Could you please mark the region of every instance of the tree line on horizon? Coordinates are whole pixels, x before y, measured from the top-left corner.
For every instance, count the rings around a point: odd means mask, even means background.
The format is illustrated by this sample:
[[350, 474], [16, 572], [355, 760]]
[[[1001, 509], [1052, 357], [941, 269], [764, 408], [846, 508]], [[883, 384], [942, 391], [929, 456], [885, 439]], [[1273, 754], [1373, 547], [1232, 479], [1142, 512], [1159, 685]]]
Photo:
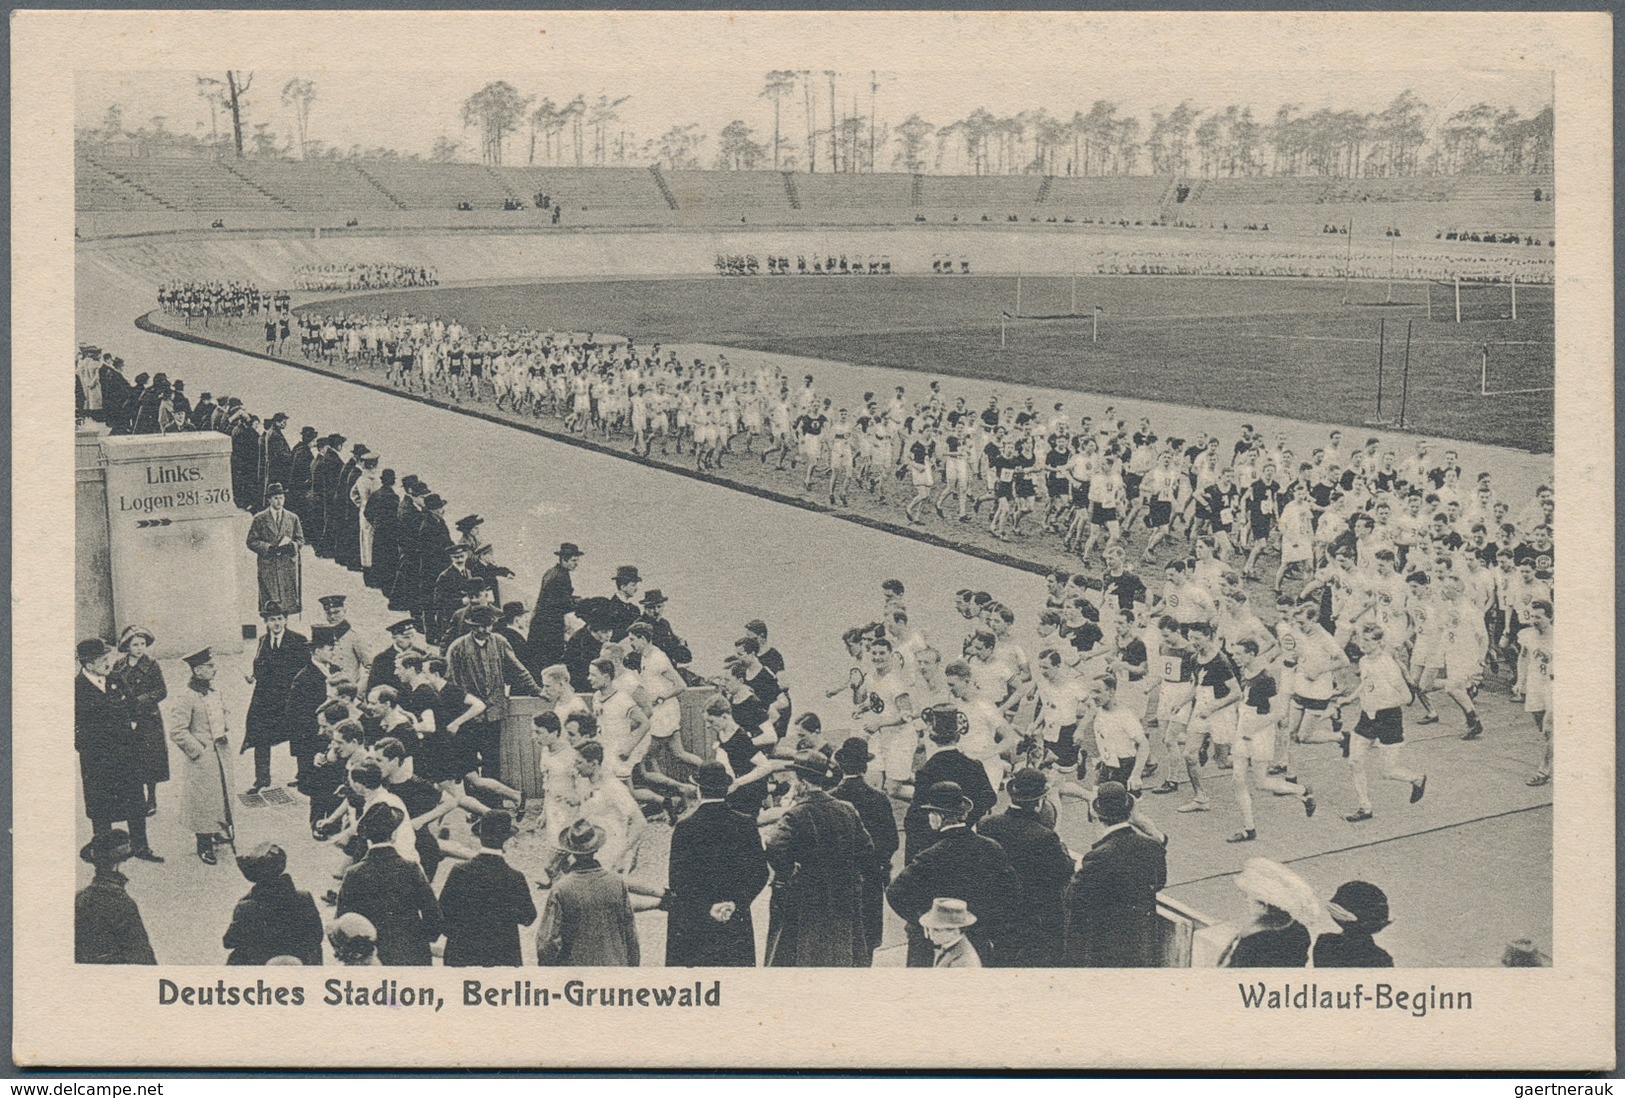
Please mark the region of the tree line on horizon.
[[119, 104], [109, 105], [98, 126], [80, 128], [75, 137], [85, 147], [126, 143], [147, 155], [182, 154], [316, 160], [372, 159], [584, 167], [656, 165], [669, 170], [714, 169], [841, 173], [901, 172], [976, 175], [1040, 174], [1058, 176], [1155, 175], [1197, 179], [1269, 176], [1384, 177], [1472, 173], [1551, 174], [1554, 113], [1550, 105], [1531, 116], [1480, 101], [1444, 116], [1407, 88], [1380, 111], [1316, 109], [1285, 103], [1263, 120], [1245, 103], [1206, 108], [1187, 101], [1143, 119], [1102, 98], [1064, 118], [1042, 107], [1002, 117], [980, 107], [964, 118], [935, 124], [913, 111], [895, 125], [878, 117], [879, 93], [893, 75], [870, 71], [855, 83], [834, 70], [776, 70], [766, 73], [758, 98], [771, 104], [772, 131], [735, 118], [712, 135], [696, 123], [678, 123], [656, 137], [640, 138], [624, 126], [620, 109], [631, 97], [578, 94], [567, 100], [524, 94], [507, 81], [491, 81], [461, 103], [462, 140], [441, 134], [426, 157], [379, 146], [339, 148], [311, 135], [311, 119], [320, 100], [314, 80], [295, 77], [278, 93], [287, 132], [279, 133], [250, 96], [254, 74], [232, 70], [223, 79], [199, 74], [196, 93], [209, 109], [209, 122], [197, 121], [192, 133], [170, 130], [163, 115], [131, 128]]

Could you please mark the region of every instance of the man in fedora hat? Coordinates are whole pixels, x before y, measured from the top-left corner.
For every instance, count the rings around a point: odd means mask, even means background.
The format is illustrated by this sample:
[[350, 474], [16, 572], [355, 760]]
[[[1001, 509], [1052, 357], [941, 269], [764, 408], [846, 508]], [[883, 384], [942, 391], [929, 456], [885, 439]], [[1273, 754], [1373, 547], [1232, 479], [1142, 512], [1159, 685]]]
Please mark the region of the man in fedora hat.
[[620, 876], [601, 866], [594, 856], [607, 840], [604, 830], [583, 819], [575, 822], [558, 836], [558, 846], [570, 859], [569, 869], [550, 888], [537, 939], [537, 961], [542, 966], [579, 967], [637, 967], [642, 963], [629, 892]]
[[286, 869], [287, 857], [280, 845], [267, 842], [236, 858], [238, 868], [252, 888], [235, 907], [230, 925], [223, 936], [223, 946], [230, 951], [226, 965], [265, 965], [274, 957], [295, 956], [306, 966], [322, 965], [323, 922], [311, 894], [296, 888]]
[[292, 476], [293, 455], [283, 431], [290, 419], [286, 412], [277, 412], [267, 420], [265, 433], [261, 439], [261, 469], [264, 478], [260, 486], [265, 490], [265, 498], [269, 499], [268, 486], [273, 483], [286, 483]]
[[641, 620], [651, 627], [654, 645], [664, 652], [691, 686], [698, 682], [687, 669], [693, 658], [690, 647], [675, 634], [674, 628], [664, 614], [664, 609], [669, 600], [659, 588], [651, 588], [644, 592], [640, 601], [642, 608]]
[[932, 967], [949, 968], [981, 968], [982, 964], [979, 954], [966, 934], [978, 921], [977, 916], [970, 912], [965, 901], [952, 898], [935, 898], [930, 909], [920, 917], [920, 925], [934, 950]]
[[290, 472], [284, 483], [287, 489], [286, 506], [296, 514], [308, 527], [311, 510], [310, 492], [312, 477], [312, 467], [319, 448], [317, 444], [319, 433], [315, 428], [307, 425], [301, 428], [299, 442], [293, 445], [290, 455]]
[[671, 838], [667, 899], [663, 905], [668, 913], [665, 965], [669, 967], [752, 967], [756, 964], [755, 941], [751, 905], [769, 881], [768, 864], [756, 822], [730, 809], [725, 801], [733, 777], [721, 762], [709, 762], [699, 767], [694, 778], [700, 794], [697, 808], [677, 822]]
[[338, 520], [333, 505], [337, 487], [343, 472], [343, 462], [338, 451], [345, 441], [343, 435], [333, 434], [319, 440], [319, 448], [312, 462], [310, 493], [310, 543], [317, 556], [331, 557], [337, 533]]
[[869, 949], [867, 960], [872, 963], [873, 951], [880, 946], [883, 926], [886, 889], [891, 880], [892, 862], [900, 846], [899, 832], [891, 798], [866, 782], [864, 776], [875, 757], [864, 737], [853, 736], [846, 739], [833, 754], [833, 760], [840, 772], [840, 780], [832, 791], [834, 797], [853, 806], [873, 843], [872, 857], [864, 868], [863, 899], [866, 938]]
[[530, 666], [534, 672], [562, 661], [565, 643], [565, 618], [576, 606], [571, 574], [578, 566], [584, 552], [574, 543], [563, 542], [556, 554], [557, 562], [544, 573], [534, 606], [528, 635]]
[[908, 925], [908, 967], [932, 967], [932, 950], [919, 921], [939, 895], [962, 898], [978, 921], [970, 933], [980, 956], [990, 963], [1001, 964], [998, 951], [1006, 927], [1023, 900], [1020, 881], [1000, 844], [973, 831], [966, 822], [974, 803], [955, 782], [938, 782], [929, 787], [923, 801], [937, 841], [910, 860], [887, 890], [887, 902]]
[[833, 783], [828, 758], [815, 750], [796, 753], [790, 769], [790, 805], [766, 840], [767, 857], [774, 874], [774, 893], [765, 963], [777, 967], [860, 967], [870, 955], [862, 903], [863, 874], [873, 855], [873, 844], [853, 806], [832, 797], [825, 789]]
[[137, 903], [126, 893], [127, 878], [117, 867], [133, 854], [129, 835], [121, 828], [110, 828], [96, 834], [80, 853], [81, 858], [95, 867], [93, 879], [75, 896], [75, 962], [81, 964], [157, 964]]
[[286, 489], [280, 481], [266, 485], [266, 509], [253, 516], [247, 537], [247, 546], [258, 558], [259, 599], [261, 607], [277, 601], [289, 615], [301, 613], [301, 550], [305, 542], [304, 528], [299, 516], [285, 507]]
[[117, 649], [100, 638], [91, 638], [78, 643], [76, 653], [80, 671], [75, 677], [75, 747], [79, 757], [86, 814], [96, 835], [112, 829], [114, 823], [126, 823], [135, 858], [163, 862], [148, 846], [145, 788], [142, 779], [142, 739], [121, 684], [110, 676]]
[[443, 921], [438, 902], [419, 865], [405, 859], [395, 845], [405, 815], [401, 809], [387, 803], [374, 803], [361, 818], [357, 829], [359, 837], [369, 845], [363, 859], [348, 869], [338, 892], [336, 913], [339, 917], [354, 911], [366, 917], [377, 929], [379, 961], [384, 965], [432, 965], [431, 943], [442, 933]]
[[1059, 964], [1064, 920], [1062, 894], [1075, 869], [1071, 855], [1040, 809], [1048, 792], [1048, 781], [1042, 770], [1029, 767], [1015, 772], [1005, 787], [1013, 805], [1003, 813], [982, 818], [977, 830], [1000, 844], [1021, 883], [1022, 904], [1015, 912], [1000, 948], [1000, 964], [1009, 967], [1052, 967]]
[[288, 693], [295, 678], [310, 662], [308, 641], [305, 636], [288, 628], [288, 614], [279, 601], [265, 603], [260, 612], [267, 629], [257, 643], [251, 670], [244, 678], [253, 688], [245, 723], [245, 735], [239, 753], [253, 749], [255, 777], [249, 793], [257, 793], [271, 785], [271, 748], [291, 739], [287, 718]]
[[538, 917], [531, 886], [523, 874], [509, 865], [503, 854], [503, 846], [515, 833], [512, 815], [502, 810], [492, 810], [479, 819], [474, 829], [482, 847], [476, 857], [452, 867], [440, 894], [440, 904], [445, 923], [445, 946], [443, 962], [447, 967], [498, 966], [519, 967], [523, 962], [518, 927], [532, 925]]
[[1106, 830], [1084, 855], [1064, 894], [1063, 964], [1068, 967], [1158, 967], [1157, 894], [1167, 883], [1166, 844], [1145, 833], [1153, 828], [1140, 822], [1138, 803], [1122, 783], [1109, 781], [1099, 784], [1093, 804], [1094, 813]]

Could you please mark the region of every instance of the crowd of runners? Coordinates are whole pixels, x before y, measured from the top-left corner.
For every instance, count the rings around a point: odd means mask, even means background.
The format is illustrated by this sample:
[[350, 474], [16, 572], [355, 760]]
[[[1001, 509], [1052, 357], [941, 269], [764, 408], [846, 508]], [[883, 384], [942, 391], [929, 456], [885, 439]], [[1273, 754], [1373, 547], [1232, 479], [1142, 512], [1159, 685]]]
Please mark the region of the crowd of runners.
[[432, 286], [438, 283], [437, 273], [434, 267], [412, 264], [386, 263], [304, 264], [293, 271], [293, 282], [296, 288], [303, 290], [357, 290]]
[[158, 305], [165, 315], [182, 317], [187, 328], [199, 324], [208, 328], [216, 321], [238, 321], [263, 315], [285, 315], [290, 307], [290, 295], [285, 291], [267, 291], [252, 283], [234, 281], [191, 281], [175, 280], [160, 287], [157, 296]]

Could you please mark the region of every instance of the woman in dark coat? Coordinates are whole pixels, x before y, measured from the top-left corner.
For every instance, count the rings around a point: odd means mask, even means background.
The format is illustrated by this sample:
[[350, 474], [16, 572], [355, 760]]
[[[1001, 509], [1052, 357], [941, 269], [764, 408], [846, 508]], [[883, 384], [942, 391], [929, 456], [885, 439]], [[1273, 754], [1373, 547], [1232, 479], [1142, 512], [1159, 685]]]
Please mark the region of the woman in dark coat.
[[386, 592], [392, 589], [399, 567], [399, 547], [396, 534], [400, 507], [400, 496], [394, 487], [396, 478], [394, 469], [381, 470], [378, 487], [368, 496], [363, 515], [372, 528], [372, 569], [364, 576], [367, 586]]
[[264, 965], [277, 956], [297, 957], [306, 966], [322, 965], [324, 929], [321, 917], [310, 893], [296, 889], [286, 870], [286, 856], [280, 845], [265, 843], [237, 859], [238, 868], [253, 887], [238, 903], [222, 942], [230, 952], [227, 965]]
[[139, 740], [139, 766], [145, 794], [147, 816], [155, 815], [157, 809], [156, 785], [171, 779], [168, 742], [160, 705], [168, 696], [167, 686], [160, 667], [146, 652], [156, 640], [151, 633], [137, 626], [124, 629], [118, 648], [125, 655], [114, 667], [109, 677], [118, 682], [127, 701]]
[[245, 721], [245, 734], [241, 751], [255, 750], [255, 792], [270, 784], [270, 753], [273, 746], [290, 740], [286, 717], [287, 698], [294, 678], [310, 662], [307, 638], [287, 628], [286, 613], [279, 603], [269, 602], [260, 612], [267, 625], [267, 633], [260, 638], [254, 656], [251, 675], [246, 678], [254, 687]]
[[231, 432], [231, 464], [234, 498], [237, 506], [248, 511], [257, 511], [261, 505], [260, 478], [260, 439], [256, 417], [244, 414], [238, 419]]

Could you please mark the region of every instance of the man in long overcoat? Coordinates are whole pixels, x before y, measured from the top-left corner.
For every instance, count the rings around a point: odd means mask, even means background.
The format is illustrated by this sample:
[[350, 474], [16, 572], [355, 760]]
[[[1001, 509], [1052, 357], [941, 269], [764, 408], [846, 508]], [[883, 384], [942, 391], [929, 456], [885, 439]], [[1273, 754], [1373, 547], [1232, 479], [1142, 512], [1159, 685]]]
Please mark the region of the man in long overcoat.
[[396, 523], [397, 564], [394, 582], [386, 589], [389, 610], [411, 612], [421, 620], [421, 615], [412, 605], [421, 569], [421, 553], [419, 547], [419, 536], [424, 516], [421, 504], [427, 493], [415, 477], [409, 475], [402, 483], [403, 491]]
[[873, 843], [873, 856], [865, 869], [863, 897], [866, 935], [869, 951], [868, 963], [881, 942], [885, 903], [885, 893], [891, 879], [892, 861], [900, 846], [899, 831], [891, 797], [868, 784], [864, 777], [869, 764], [874, 758], [867, 741], [861, 737], [850, 737], [834, 753], [833, 758], [843, 777], [832, 793], [833, 797], [853, 805]]
[[199, 859], [210, 866], [217, 863], [214, 847], [217, 841], [235, 841], [231, 804], [233, 759], [229, 749], [226, 710], [213, 682], [217, 669], [208, 648], [184, 658], [192, 672], [187, 687], [178, 691], [170, 735], [183, 754], [179, 824], [195, 834]]
[[924, 711], [928, 729], [927, 757], [914, 776], [915, 795], [904, 817], [904, 860], [906, 864], [938, 840], [929, 821], [929, 810], [923, 796], [934, 785], [941, 782], [955, 782], [973, 803], [966, 823], [972, 827], [997, 803], [997, 796], [982, 765], [959, 750], [958, 745], [968, 728], [967, 718], [961, 710], [951, 705], [939, 705]]
[[279, 603], [268, 603], [260, 612], [268, 630], [258, 642], [250, 674], [244, 678], [254, 687], [246, 717], [246, 731], [240, 753], [254, 749], [255, 780], [248, 792], [257, 793], [271, 784], [271, 747], [288, 741], [290, 735], [286, 718], [288, 692], [296, 675], [309, 663], [309, 645], [305, 636], [287, 628], [287, 613]]
[[302, 612], [301, 565], [299, 555], [305, 543], [304, 529], [299, 516], [285, 508], [286, 491], [283, 484], [275, 481], [266, 487], [268, 507], [254, 516], [247, 537], [247, 547], [256, 554], [258, 561], [259, 599], [261, 607], [273, 602], [279, 603], [290, 615]]
[[135, 858], [151, 861], [163, 861], [148, 846], [142, 762], [142, 739], [119, 683], [108, 677], [117, 651], [104, 640], [95, 637], [78, 643], [76, 653], [80, 668], [75, 677], [75, 748], [79, 755], [86, 814], [91, 821], [94, 835], [110, 831], [115, 823], [126, 823]]
[[562, 661], [565, 644], [564, 624], [566, 615], [575, 609], [575, 600], [571, 576], [584, 553], [574, 543], [564, 542], [556, 553], [558, 562], [544, 573], [532, 614], [528, 636], [530, 664], [533, 674]]
[[313, 626], [305, 664], [293, 678], [286, 695], [286, 725], [290, 750], [296, 764], [296, 783], [304, 792], [304, 783], [314, 768], [314, 757], [321, 747], [318, 712], [327, 699], [327, 679], [333, 668], [337, 638], [332, 627], [324, 625]]
[[1074, 871], [1072, 858], [1058, 835], [1040, 816], [1039, 808], [1047, 792], [1047, 780], [1040, 770], [1029, 768], [1014, 773], [1006, 787], [1013, 805], [1003, 813], [984, 817], [976, 830], [1001, 844], [1020, 882], [1022, 901], [999, 944], [997, 964], [1003, 967], [1052, 967], [1059, 964], [1063, 924], [1062, 894]]
[[701, 797], [697, 807], [677, 823], [672, 833], [668, 881], [666, 966], [671, 967], [754, 967], [756, 963], [754, 923], [750, 906], [768, 882], [769, 870], [756, 822], [730, 809], [724, 801], [733, 778], [722, 764], [713, 762], [701, 766], [694, 777]]
[[297, 514], [305, 525], [309, 526], [312, 513], [310, 495], [312, 470], [315, 454], [313, 446], [319, 434], [314, 427], [306, 426], [301, 429], [301, 441], [293, 446], [290, 456], [290, 474], [284, 482], [287, 488], [287, 506]]
[[918, 921], [931, 908], [935, 897], [962, 899], [978, 921], [966, 932], [986, 965], [995, 957], [1005, 930], [1022, 901], [1020, 883], [1000, 844], [976, 833], [965, 824], [973, 803], [954, 782], [941, 782], [932, 786], [923, 799], [939, 841], [912, 858], [886, 892], [889, 905], [908, 925], [908, 967], [933, 967], [933, 949]]
[[363, 508], [363, 516], [370, 531], [370, 568], [364, 568], [364, 581], [368, 586], [387, 593], [393, 585], [399, 565], [399, 547], [396, 533], [401, 500], [395, 488], [396, 477], [393, 469], [382, 469], [376, 486], [368, 495]]
[[864, 924], [862, 897], [863, 872], [873, 855], [873, 844], [854, 808], [830, 796], [823, 787], [830, 780], [828, 760], [819, 751], [799, 752], [792, 763], [792, 805], [776, 825], [766, 844], [775, 890], [765, 963], [775, 967], [861, 967], [869, 951]]
[[1106, 831], [1084, 856], [1064, 895], [1063, 963], [1068, 966], [1097, 967], [1155, 967], [1157, 963], [1157, 894], [1167, 881], [1166, 844], [1150, 837], [1132, 822], [1136, 804], [1124, 785], [1107, 781], [1099, 786], [1094, 803], [1095, 813]]
[[[267, 425], [267, 430], [261, 441], [263, 456], [264, 479], [261, 484], [262, 490], [274, 483], [286, 485], [291, 478], [293, 470], [293, 458], [292, 451], [283, 432], [289, 418], [286, 413], [279, 412], [272, 416]], [[270, 499], [268, 490], [265, 498]]]
[[320, 441], [320, 449], [313, 460], [310, 492], [311, 506], [311, 521], [310, 542], [317, 555], [331, 558], [337, 529], [337, 518], [333, 511], [333, 502], [343, 470], [343, 462], [337, 451], [345, 440], [342, 435], [330, 435]]

